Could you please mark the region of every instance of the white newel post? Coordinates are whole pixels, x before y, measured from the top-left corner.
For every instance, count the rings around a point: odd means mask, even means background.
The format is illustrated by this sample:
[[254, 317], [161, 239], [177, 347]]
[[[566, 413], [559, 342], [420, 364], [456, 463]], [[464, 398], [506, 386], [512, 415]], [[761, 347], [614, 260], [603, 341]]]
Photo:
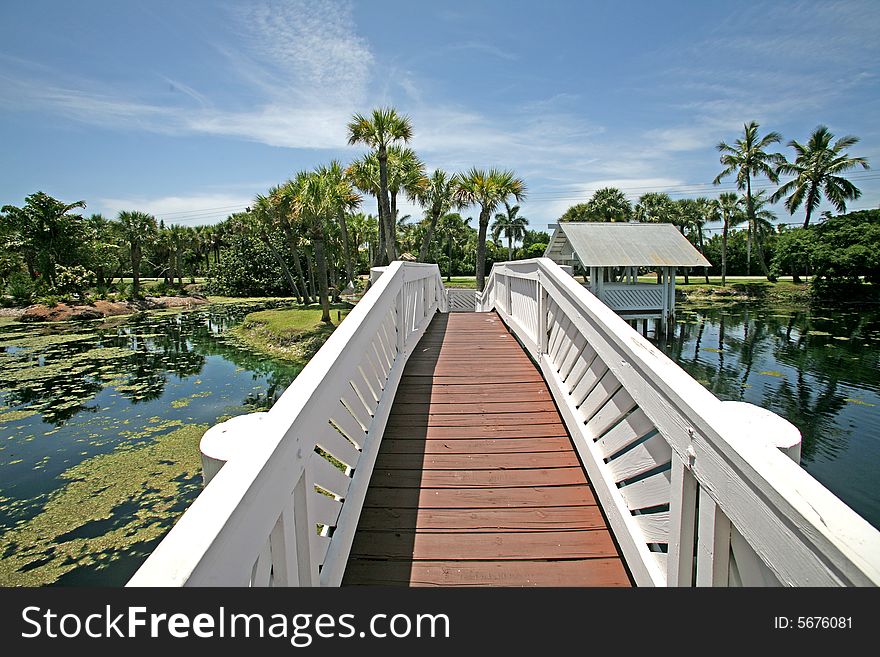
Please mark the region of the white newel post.
[[202, 462], [204, 486], [208, 485], [224, 464], [238, 452], [247, 447], [250, 441], [258, 439], [265, 427], [260, 425], [269, 413], [263, 412], [258, 412], [231, 418], [208, 429], [203, 436], [199, 446]]
[[787, 420], [768, 410], [746, 402], [726, 401], [721, 405], [732, 426], [737, 426], [739, 432], [751, 439], [760, 440], [765, 440], [780, 450], [796, 463], [800, 463], [801, 443], [802, 438], [799, 429]]

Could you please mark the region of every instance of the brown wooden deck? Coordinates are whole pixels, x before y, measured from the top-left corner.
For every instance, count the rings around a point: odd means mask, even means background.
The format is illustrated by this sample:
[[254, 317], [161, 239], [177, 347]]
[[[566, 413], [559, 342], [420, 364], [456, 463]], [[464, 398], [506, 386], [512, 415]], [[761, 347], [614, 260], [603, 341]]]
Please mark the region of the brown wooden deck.
[[565, 428], [539, 371], [495, 313], [437, 314], [408, 362], [391, 411], [342, 584], [426, 586], [630, 586], [630, 580]]

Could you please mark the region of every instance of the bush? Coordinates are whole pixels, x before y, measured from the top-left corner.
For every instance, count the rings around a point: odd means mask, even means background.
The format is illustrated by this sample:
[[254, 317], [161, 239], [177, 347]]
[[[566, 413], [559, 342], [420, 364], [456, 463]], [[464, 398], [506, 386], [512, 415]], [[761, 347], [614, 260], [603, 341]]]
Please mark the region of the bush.
[[6, 293], [12, 296], [12, 297], [17, 304], [27, 304], [32, 302], [35, 291], [35, 287], [33, 282], [28, 274], [24, 272], [16, 272], [9, 277], [6, 287]]
[[95, 285], [95, 273], [79, 265], [65, 266], [59, 265], [56, 269], [56, 274], [55, 291], [63, 295], [74, 295], [82, 297], [86, 289]]
[[[220, 262], [212, 265], [205, 288], [211, 294], [230, 296], [281, 296], [291, 294], [277, 261], [267, 246], [258, 240], [245, 235], [236, 235], [232, 239]], [[279, 242], [276, 247], [291, 262], [283, 244]]]

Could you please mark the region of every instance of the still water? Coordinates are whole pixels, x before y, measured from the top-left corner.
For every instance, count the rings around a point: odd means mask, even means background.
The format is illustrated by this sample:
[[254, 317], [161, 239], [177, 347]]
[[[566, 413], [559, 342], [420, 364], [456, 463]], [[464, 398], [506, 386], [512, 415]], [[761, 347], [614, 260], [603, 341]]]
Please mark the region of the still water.
[[880, 472], [880, 308], [873, 306], [846, 309], [814, 308], [808, 310], [780, 305], [728, 304], [701, 305], [692, 303], [680, 306], [675, 333], [660, 348], [719, 398], [753, 403], [783, 416], [799, 428], [802, 434], [802, 466], [870, 523], [880, 529], [880, 488], [876, 487]]
[[0, 585], [123, 585], [202, 487], [197, 444], [204, 430], [224, 417], [269, 408], [298, 373], [299, 367], [250, 352], [231, 338], [227, 332], [249, 312], [277, 305], [263, 302], [209, 305], [193, 311], [151, 313], [96, 322], [31, 325], [13, 323], [0, 327]]

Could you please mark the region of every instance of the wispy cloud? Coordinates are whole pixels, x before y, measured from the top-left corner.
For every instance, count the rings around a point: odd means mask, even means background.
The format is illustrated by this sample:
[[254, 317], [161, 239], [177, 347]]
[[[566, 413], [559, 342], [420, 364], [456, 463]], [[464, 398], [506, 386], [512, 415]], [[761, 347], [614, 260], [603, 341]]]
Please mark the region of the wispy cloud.
[[252, 91], [255, 100], [245, 109], [227, 107], [185, 82], [157, 74], [173, 91], [182, 92], [175, 98], [140, 98], [131, 93], [93, 80], [72, 80], [69, 75], [62, 79], [47, 68], [11, 61], [18, 73], [1, 75], [0, 104], [6, 107], [54, 112], [75, 120], [106, 127], [129, 128], [134, 127], [159, 133], [182, 134], [201, 133], [243, 138], [271, 145], [298, 148], [339, 148], [345, 144], [345, 122], [364, 102], [374, 58], [365, 40], [357, 35], [348, 3], [298, 1], [247, 5], [233, 12], [237, 30], [245, 36], [243, 49], [233, 50], [223, 43], [216, 46], [228, 72]]
[[510, 61], [517, 61], [519, 56], [509, 51], [490, 44], [473, 41], [448, 45], [448, 50], [461, 51], [470, 51], [483, 54]]

